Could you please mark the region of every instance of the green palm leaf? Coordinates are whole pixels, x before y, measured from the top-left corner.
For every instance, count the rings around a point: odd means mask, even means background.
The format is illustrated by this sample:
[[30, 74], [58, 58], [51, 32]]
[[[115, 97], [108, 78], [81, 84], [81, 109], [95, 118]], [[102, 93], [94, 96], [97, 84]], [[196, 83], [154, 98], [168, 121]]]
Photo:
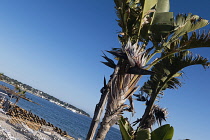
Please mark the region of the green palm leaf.
[[150, 140], [172, 140], [172, 139], [174, 132], [174, 128], [168, 124], [164, 125], [158, 128], [151, 133], [151, 137], [152, 139]]
[[210, 31], [206, 33], [205, 30], [204, 32], [200, 34], [200, 33], [193, 32], [189, 38], [188, 37], [186, 33], [180, 40], [179, 39], [180, 45], [179, 49], [182, 50], [197, 48], [202, 47], [210, 47]]
[[189, 66], [196, 65], [201, 65], [205, 68], [209, 66], [210, 66], [210, 64], [207, 59], [202, 57], [198, 55], [194, 56], [190, 51], [184, 51], [175, 54], [160, 61], [155, 65], [154, 66], [151, 70], [157, 72], [153, 75], [151, 75], [150, 79], [142, 86], [141, 91], [142, 91], [150, 96], [150, 99], [145, 112], [140, 123], [140, 126], [144, 126], [147, 121], [147, 117], [149, 117], [150, 110], [152, 109], [154, 103], [158, 96], [158, 94], [162, 94], [163, 90], [167, 89], [168, 88], [176, 88], [182, 85], [178, 78], [175, 77], [180, 76], [181, 76], [180, 71]]
[[[119, 59], [117, 64], [105, 55], [102, 57], [106, 59], [106, 62], [101, 62], [114, 69], [114, 71], [107, 85], [107, 104], [105, 114], [96, 138], [104, 139], [108, 129], [119, 119], [124, 110], [133, 111], [132, 102], [130, 106], [125, 104], [125, 101], [129, 99], [131, 102], [131, 97], [137, 89], [136, 85], [144, 72], [152, 71], [154, 74], [150, 76], [150, 78], [141, 88], [143, 94], [145, 93], [149, 95], [144, 100], [149, 99], [146, 104], [147, 106], [140, 122], [140, 128], [143, 128], [148, 121], [147, 120], [154, 107], [154, 103], [156, 99], [164, 90], [177, 88], [181, 86], [181, 83], [179, 78], [182, 74], [182, 69], [189, 66], [198, 64], [206, 67], [210, 65], [207, 59], [198, 55], [194, 56], [188, 49], [203, 47], [210, 47], [210, 42], [209, 33], [191, 32], [209, 24], [207, 20], [203, 19], [196, 15], [188, 14], [189, 15], [179, 14], [175, 19], [172, 12], [168, 12], [170, 8], [169, 4], [169, 0], [114, 0], [116, 7], [115, 6], [118, 19], [117, 22], [121, 29], [119, 32], [118, 37], [121, 43], [121, 49], [108, 51]], [[96, 112], [100, 112], [103, 109], [106, 98], [102, 98], [99, 103], [103, 103], [100, 107], [96, 106]], [[128, 49], [124, 49], [129, 42], [133, 45]], [[95, 113], [98, 120], [93, 120], [92, 122], [100, 120], [98, 116], [102, 114]], [[127, 133], [124, 139], [129, 139]], [[152, 126], [148, 124], [146, 128], [150, 128]], [[98, 127], [94, 127], [89, 128], [94, 130]], [[155, 59], [156, 54], [161, 54]], [[152, 60], [151, 64], [147, 64]]]
[[206, 33], [205, 31], [201, 33], [199, 32], [193, 32], [190, 36], [187, 33], [182, 36], [182, 37], [177, 39], [177, 40], [170, 44], [168, 44], [168, 48], [171, 48], [169, 49], [163, 47], [165, 47], [164, 44], [160, 45], [153, 54], [151, 54], [148, 58], [147, 62], [156, 54], [160, 52], [162, 53], [160, 57], [151, 63], [147, 68], [148, 69], [149, 69], [157, 63], [164, 59], [182, 51], [183, 51], [196, 48], [206, 47], [210, 47], [210, 31]]
[[181, 14], [177, 15], [176, 17], [175, 24], [176, 28], [174, 29], [174, 33], [173, 33], [171, 38], [163, 45], [166, 46], [169, 48], [170, 48], [170, 44], [175, 41], [180, 37], [187, 33], [194, 31], [205, 26], [209, 24], [208, 20], [203, 19], [200, 17], [196, 15], [192, 15], [191, 13], [187, 15]]
[[[166, 58], [156, 64], [151, 70], [156, 72], [155, 73], [155, 74], [151, 76], [149, 81], [145, 83], [141, 90], [146, 92], [149, 91], [150, 91], [148, 94], [151, 94], [151, 91], [152, 90], [152, 92], [156, 94], [157, 94], [163, 90], [167, 89], [168, 88], [177, 88], [182, 85], [178, 78], [175, 77], [180, 76], [181, 76], [181, 73], [179, 73], [182, 69], [192, 65], [202, 65], [205, 69], [210, 64], [207, 59], [200, 56], [199, 55], [195, 56], [189, 51], [185, 51], [173, 55], [173, 56]], [[152, 89], [148, 91], [148, 87], [150, 89]], [[155, 92], [159, 91], [156, 93]]]
[[136, 138], [134, 139], [137, 140], [151, 140], [151, 135], [149, 129], [140, 129], [142, 128], [138, 129]]
[[128, 119], [126, 119], [122, 117], [121, 117], [119, 121], [118, 120], [119, 123], [120, 131], [122, 135], [123, 140], [132, 140], [132, 136], [131, 131], [132, 133], [133, 129], [130, 125], [130, 123], [126, 120]]

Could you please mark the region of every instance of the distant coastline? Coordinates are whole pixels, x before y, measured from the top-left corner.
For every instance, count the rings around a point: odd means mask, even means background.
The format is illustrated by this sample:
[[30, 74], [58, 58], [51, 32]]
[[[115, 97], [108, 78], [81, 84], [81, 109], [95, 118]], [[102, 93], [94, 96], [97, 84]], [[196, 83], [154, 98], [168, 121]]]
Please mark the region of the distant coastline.
[[6, 83], [14, 86], [17, 85], [23, 90], [27, 91], [27, 92], [40, 97], [49, 101], [60, 106], [72, 111], [72, 112], [76, 113], [90, 117], [90, 115], [86, 112], [81, 109], [78, 108], [68, 103], [62, 101], [57, 98], [54, 97], [44, 92], [34, 88], [26, 84], [24, 84], [20, 82], [5, 75], [1, 75], [1, 81], [5, 82]]

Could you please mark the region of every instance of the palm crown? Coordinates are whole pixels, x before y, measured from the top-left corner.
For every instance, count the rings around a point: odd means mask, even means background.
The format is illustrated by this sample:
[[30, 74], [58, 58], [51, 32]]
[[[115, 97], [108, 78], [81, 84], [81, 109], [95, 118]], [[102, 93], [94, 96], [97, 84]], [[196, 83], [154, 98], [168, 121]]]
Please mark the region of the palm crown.
[[[133, 112], [133, 105], [132, 96], [138, 88], [137, 84], [142, 75], [151, 75], [149, 80], [140, 88], [141, 94], [135, 96], [139, 98], [146, 97], [144, 101], [147, 101], [147, 106], [139, 124], [139, 128], [150, 128], [152, 124], [149, 123], [151, 115], [156, 106], [154, 104], [157, 97], [162, 95], [164, 90], [168, 88], [176, 88], [182, 85], [178, 78], [182, 75], [183, 68], [193, 65], [201, 65], [205, 68], [209, 66], [210, 64], [207, 59], [199, 55], [194, 55], [190, 50], [190, 49], [202, 47], [210, 47], [210, 33], [205, 31], [201, 32], [194, 31], [209, 24], [208, 20], [203, 19], [197, 15], [189, 14], [179, 14], [174, 18], [173, 12], [169, 12], [169, 0], [114, 0], [116, 7], [116, 12], [119, 19], [118, 24], [122, 29], [118, 36], [122, 47], [117, 49], [116, 48], [108, 52], [114, 55], [117, 61], [117, 64], [105, 55], [103, 57], [108, 61], [103, 63], [112, 68], [114, 68], [114, 72], [105, 87], [108, 100], [105, 114], [97, 135], [97, 139], [104, 139], [108, 128], [118, 121], [122, 113], [125, 110]], [[131, 104], [126, 106], [125, 102], [128, 98]], [[157, 122], [160, 119], [156, 118]]]

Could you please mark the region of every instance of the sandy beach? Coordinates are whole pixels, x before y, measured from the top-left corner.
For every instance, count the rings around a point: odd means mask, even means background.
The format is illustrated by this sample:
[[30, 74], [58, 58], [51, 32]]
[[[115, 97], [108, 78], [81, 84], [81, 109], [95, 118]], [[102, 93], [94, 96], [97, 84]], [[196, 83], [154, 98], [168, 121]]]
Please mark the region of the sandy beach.
[[24, 120], [12, 117], [13, 116], [6, 115], [6, 114], [1, 108], [0, 111], [0, 140], [73, 140], [75, 139], [69, 136], [65, 137], [60, 135], [54, 131], [53, 131], [52, 127], [46, 126], [45, 125], [38, 127], [40, 128], [36, 130], [36, 124], [32, 124], [32, 123], [26, 120]]

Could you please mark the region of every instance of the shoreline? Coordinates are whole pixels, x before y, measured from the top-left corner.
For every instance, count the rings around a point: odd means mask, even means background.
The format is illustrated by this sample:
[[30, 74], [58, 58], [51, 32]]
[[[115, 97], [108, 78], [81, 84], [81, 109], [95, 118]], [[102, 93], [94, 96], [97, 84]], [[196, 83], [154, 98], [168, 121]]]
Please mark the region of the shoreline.
[[[60, 102], [57, 102], [53, 100], [51, 100], [42, 95], [35, 93], [33, 93], [33, 92], [26, 89], [22, 89], [29, 93], [39, 97], [43, 99], [48, 100], [50, 102], [62, 107], [75, 113], [86, 116], [90, 118], [91, 118], [89, 114], [85, 114], [79, 111], [72, 108], [59, 103]], [[12, 86], [14, 86], [14, 85], [9, 83], [5, 80], [0, 80], [3, 82]]]
[[41, 121], [39, 122], [39, 117], [35, 115], [35, 118], [38, 119], [38, 120], [33, 121], [30, 119], [34, 119], [29, 116], [27, 111], [17, 106], [13, 107], [16, 108], [18, 107], [19, 112], [14, 110], [15, 111], [4, 112], [1, 105], [0, 106], [0, 137], [5, 139], [6, 140], [20, 140], [39, 139], [49, 139], [68, 140], [74, 140], [76, 139], [70, 136], [66, 133], [61, 134], [62, 130], [56, 127], [49, 123], [41, 123]]

